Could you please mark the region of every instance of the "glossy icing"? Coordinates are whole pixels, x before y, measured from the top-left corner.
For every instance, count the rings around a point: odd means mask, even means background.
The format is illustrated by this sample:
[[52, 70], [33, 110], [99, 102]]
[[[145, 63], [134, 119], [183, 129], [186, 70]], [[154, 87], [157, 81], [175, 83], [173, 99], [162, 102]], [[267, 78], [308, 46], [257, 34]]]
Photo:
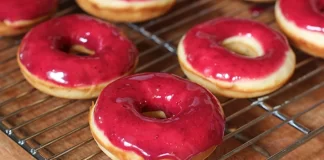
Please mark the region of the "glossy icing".
[[324, 7], [324, 0], [297, 0], [299, 1], [293, 0], [280, 0], [279, 2], [279, 6], [284, 17], [289, 20], [295, 23], [299, 27], [310, 31], [323, 33], [324, 31], [324, 19], [323, 15]]
[[[212, 147], [221, 143], [224, 131], [224, 125], [225, 121], [220, 112], [220, 106], [218, 101], [210, 92], [198, 85], [188, 81], [172, 75], [164, 73], [145, 73], [122, 78], [112, 83], [106, 87], [98, 98], [94, 112], [94, 120], [98, 128], [103, 131], [105, 135], [113, 145], [128, 151], [133, 151], [144, 157], [147, 160], [154, 160], [166, 158], [180, 160], [186, 160], [195, 155]], [[168, 119], [158, 119], [146, 117], [140, 114], [143, 110], [150, 111], [162, 110], [167, 114]]]
[[[289, 49], [288, 43], [285, 37], [264, 25], [250, 20], [234, 19], [221, 18], [209, 21], [192, 28], [185, 36], [183, 43], [186, 56], [189, 63], [196, 70], [207, 77], [211, 77], [219, 80], [232, 82], [247, 79], [257, 79], [262, 78], [278, 70], [282, 65], [286, 57], [286, 53]], [[258, 57], [253, 58], [240, 55], [233, 52], [220, 45], [225, 39], [237, 36], [243, 36], [247, 38], [253, 38], [258, 41], [264, 50], [264, 54]]]
[[[18, 55], [21, 62], [27, 69], [31, 73], [41, 79], [63, 86], [69, 86], [73, 87], [91, 85], [108, 81], [123, 75], [133, 68], [136, 62], [138, 52], [133, 44], [125, 37], [121, 35], [119, 30], [114, 26], [102, 21], [90, 17], [85, 15], [71, 15], [53, 19], [36, 26], [23, 38]], [[81, 45], [95, 52], [94, 55], [84, 56], [80, 56], [66, 53], [67, 48], [73, 45]]]
[[0, 19], [1, 21], [6, 20], [12, 21], [23, 20], [28, 20], [38, 18], [49, 14], [49, 13], [54, 11], [58, 4], [58, 0], [1, 0], [0, 3]]

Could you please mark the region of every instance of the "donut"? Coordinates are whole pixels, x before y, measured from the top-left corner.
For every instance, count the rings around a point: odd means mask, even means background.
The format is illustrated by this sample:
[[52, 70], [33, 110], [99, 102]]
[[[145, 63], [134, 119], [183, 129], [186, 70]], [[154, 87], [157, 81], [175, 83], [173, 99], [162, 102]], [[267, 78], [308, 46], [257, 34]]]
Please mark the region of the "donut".
[[275, 7], [275, 16], [278, 24], [280, 28], [287, 36], [292, 42], [295, 47], [311, 55], [318, 57], [324, 58], [324, 22], [323, 24], [324, 19], [323, 15], [324, 1], [318, 0], [300, 0], [296, 1], [292, 0], [278, 0]]
[[58, 18], [52, 19], [35, 27], [28, 32], [23, 39], [17, 53], [17, 59], [22, 73], [28, 82], [37, 89], [43, 92], [57, 97], [73, 99], [85, 99], [97, 97], [102, 89], [110, 82], [118, 78], [132, 73], [138, 61], [138, 52], [132, 42], [125, 37], [118, 28], [108, 23], [90, 17], [85, 15], [74, 14]]
[[[190, 159], [195, 160], [202, 160], [209, 156], [213, 151], [222, 141], [225, 123], [223, 111], [217, 99], [209, 91], [198, 85], [189, 81], [173, 75], [165, 73], [142, 73], [121, 78], [108, 85], [102, 92], [98, 98], [96, 104], [92, 106], [90, 110], [89, 121], [91, 131], [94, 138], [101, 150], [113, 160], [131, 160], [158, 159], [169, 160], [177, 159], [186, 160]], [[148, 116], [150, 112], [162, 112], [162, 114], [150, 114], [159, 116]]]
[[284, 36], [263, 24], [249, 20], [225, 18], [218, 18], [198, 25], [189, 30], [182, 38], [178, 46], [178, 59], [181, 67], [187, 77], [191, 80], [207, 88], [212, 92], [218, 95], [235, 98], [249, 98], [264, 95], [277, 89], [283, 85], [290, 77], [293, 73], [295, 65], [295, 56]]
[[21, 34], [27, 32], [31, 27], [44, 20], [48, 18], [53, 14], [54, 14], [58, 5], [58, 1], [56, 0], [1, 0], [0, 5], [0, 36], [12, 36]]
[[82, 9], [90, 14], [106, 20], [117, 22], [140, 22], [152, 19], [160, 16], [164, 14], [175, 4], [176, 0], [109, 0], [111, 1], [103, 0], [75, 0], [80, 7]]

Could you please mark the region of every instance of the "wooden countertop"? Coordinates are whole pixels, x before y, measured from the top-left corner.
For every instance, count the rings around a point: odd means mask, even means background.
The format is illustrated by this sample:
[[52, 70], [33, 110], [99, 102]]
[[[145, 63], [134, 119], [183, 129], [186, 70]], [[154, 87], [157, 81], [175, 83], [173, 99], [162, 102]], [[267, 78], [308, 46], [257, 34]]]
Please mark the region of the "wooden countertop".
[[35, 159], [22, 148], [8, 137], [2, 132], [0, 132], [0, 159], [7, 160], [20, 160], [22, 159], [27, 160], [31, 160]]

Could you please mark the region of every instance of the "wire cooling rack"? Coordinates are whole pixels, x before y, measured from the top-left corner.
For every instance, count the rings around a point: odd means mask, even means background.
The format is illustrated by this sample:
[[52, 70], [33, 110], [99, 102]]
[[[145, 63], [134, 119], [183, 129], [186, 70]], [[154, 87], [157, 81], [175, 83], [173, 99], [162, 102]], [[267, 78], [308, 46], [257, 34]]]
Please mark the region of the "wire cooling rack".
[[[211, 156], [209, 160], [220, 159], [296, 159], [301, 158], [314, 159], [324, 157], [323, 149], [324, 145], [323, 137], [324, 125], [324, 87], [323, 60], [309, 56], [295, 49], [297, 57], [297, 62], [295, 74], [287, 84], [275, 92], [265, 96], [253, 99], [231, 99], [223, 97], [219, 97], [225, 112], [227, 125], [224, 141]], [[22, 37], [7, 38], [1, 37], [0, 42], [0, 129], [37, 159], [108, 159], [99, 149], [91, 136], [88, 124], [88, 110], [92, 100], [70, 100], [55, 98], [37, 91], [26, 82], [20, 72], [16, 60], [16, 52]], [[238, 0], [178, 0], [173, 10], [166, 15], [148, 22], [137, 24], [130, 23], [126, 24], [117, 24], [134, 42], [140, 50], [140, 61], [136, 72], [168, 72], [184, 77], [177, 61], [176, 52], [176, 47], [181, 36], [192, 26], [199, 23], [215, 17], [234, 17], [252, 19], [266, 24], [278, 30], [273, 14], [274, 6], [270, 4], [261, 5]], [[60, 16], [73, 13], [84, 13], [76, 6], [75, 1], [61, 0], [59, 9], [56, 16]]]

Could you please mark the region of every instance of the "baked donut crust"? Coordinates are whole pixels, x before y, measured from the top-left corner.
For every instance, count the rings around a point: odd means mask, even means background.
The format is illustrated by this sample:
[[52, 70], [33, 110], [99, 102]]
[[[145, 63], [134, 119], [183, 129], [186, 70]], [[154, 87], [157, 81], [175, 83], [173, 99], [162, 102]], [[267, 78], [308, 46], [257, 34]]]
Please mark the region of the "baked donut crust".
[[[96, 105], [97, 104], [93, 104], [90, 108], [89, 117], [89, 124], [92, 135], [94, 138], [100, 149], [113, 160], [144, 160], [144, 158], [134, 152], [121, 149], [116, 146], [115, 146], [104, 136], [104, 132], [100, 130], [97, 126], [94, 121], [94, 109]], [[207, 150], [200, 153], [193, 157], [192, 156], [192, 160], [203, 160], [207, 158], [216, 148], [216, 146], [213, 146]], [[167, 159], [161, 159], [164, 160], [169, 160]]]
[[269, 93], [281, 87], [285, 83], [287, 82], [292, 75], [295, 67], [295, 57], [294, 52], [290, 49], [286, 53], [287, 55], [283, 63], [282, 67], [275, 72], [265, 78], [252, 80], [242, 80], [234, 82], [230, 82], [218, 80], [211, 77], [206, 77], [202, 74], [195, 70], [187, 60], [187, 58], [184, 47], [184, 42], [185, 35], [181, 40], [178, 46], [178, 58], [180, 66], [187, 77], [192, 81], [199, 84], [208, 89], [215, 94], [227, 97], [244, 98], [250, 98], [255, 97]]
[[8, 21], [4, 21], [0, 22], [0, 35], [3, 36], [12, 36], [19, 35], [25, 33], [29, 30], [35, 25], [45, 20], [46, 19], [47, 19], [52, 15], [47, 15], [31, 20], [21, 20], [13, 22], [13, 23]]
[[[134, 72], [137, 64], [138, 62], [138, 57], [136, 60], [134, 67], [128, 72], [121, 76], [117, 77], [114, 79], [110, 81], [99, 84], [81, 87], [66, 87], [60, 86], [50, 82], [48, 82], [45, 80], [43, 80], [32, 74], [31, 74], [21, 62], [19, 56], [17, 56], [17, 61], [22, 73], [25, 78], [32, 86], [41, 91], [47, 94], [58, 97], [62, 98], [73, 99], [89, 99], [97, 97], [103, 89], [104, 88], [110, 83], [119, 78], [130, 74]], [[18, 55], [20, 51], [19, 52], [19, 48], [17, 54]]]
[[275, 15], [277, 23], [279, 27], [286, 35], [291, 41], [294, 46], [303, 51], [313, 56], [317, 57], [324, 58], [324, 34], [316, 32], [309, 31], [301, 28], [297, 26], [292, 22], [287, 19], [283, 14], [280, 8], [280, 0], [278, 0], [275, 6]]
[[146, 1], [130, 2], [117, 0], [113, 1], [93, 0], [76, 0], [77, 4], [85, 11], [91, 14], [100, 18], [116, 22], [140, 22], [155, 18], [164, 14], [175, 4], [176, 0], [150, 0]]

